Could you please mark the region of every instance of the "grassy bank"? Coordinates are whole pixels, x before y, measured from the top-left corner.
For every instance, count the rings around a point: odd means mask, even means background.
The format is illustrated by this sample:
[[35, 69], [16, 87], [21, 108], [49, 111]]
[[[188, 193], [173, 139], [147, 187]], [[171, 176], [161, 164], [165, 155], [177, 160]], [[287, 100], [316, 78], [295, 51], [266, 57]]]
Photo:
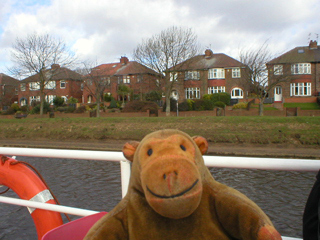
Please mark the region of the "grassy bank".
[[320, 117], [190, 117], [186, 118], [182, 117], [173, 117], [165, 118], [156, 117], [152, 118], [44, 118], [30, 119], [0, 119], [0, 139], [20, 139], [37, 140], [41, 139], [56, 140], [83, 140], [87, 141], [94, 140], [118, 139], [133, 140], [139, 140], [149, 133], [156, 130], [170, 128], [179, 129], [186, 132], [191, 135], [200, 135], [205, 137], [210, 141], [220, 143], [251, 143], [265, 144], [272, 143], [314, 145], [320, 145]]

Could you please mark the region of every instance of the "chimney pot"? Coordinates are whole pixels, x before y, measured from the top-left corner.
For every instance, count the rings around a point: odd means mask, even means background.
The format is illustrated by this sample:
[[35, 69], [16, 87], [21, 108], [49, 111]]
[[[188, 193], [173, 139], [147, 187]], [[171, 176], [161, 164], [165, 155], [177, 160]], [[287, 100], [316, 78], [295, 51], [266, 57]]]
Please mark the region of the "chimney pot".
[[205, 52], [205, 58], [209, 58], [213, 56], [213, 53], [211, 49], [206, 49]]
[[56, 69], [60, 68], [60, 65], [58, 64], [52, 64], [51, 67], [51, 69]]
[[127, 57], [123, 56], [120, 58], [120, 63], [123, 65], [127, 64], [129, 60]]
[[317, 49], [317, 41], [315, 40], [316, 41], [311, 40], [309, 44], [309, 49]]

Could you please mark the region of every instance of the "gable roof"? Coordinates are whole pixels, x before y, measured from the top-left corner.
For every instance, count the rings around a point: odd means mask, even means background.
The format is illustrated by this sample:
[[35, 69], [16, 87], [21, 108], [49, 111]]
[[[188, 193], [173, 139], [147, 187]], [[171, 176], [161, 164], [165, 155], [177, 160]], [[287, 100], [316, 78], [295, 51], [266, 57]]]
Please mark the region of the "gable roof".
[[[53, 76], [49, 79], [52, 80], [71, 80], [78, 81], [82, 80], [82, 75], [76, 72], [64, 67], [57, 66], [53, 68], [47, 70], [48, 73], [52, 72]], [[28, 82], [36, 82], [40, 80], [39, 74], [35, 74], [20, 81], [25, 83]]]
[[114, 76], [112, 75], [119, 76], [124, 75], [139, 74], [143, 74], [160, 75], [160, 74], [153, 70], [135, 61], [129, 61], [125, 63], [114, 63], [102, 64], [92, 69], [95, 71], [98, 71], [98, 75], [103, 76], [101, 75]]
[[180, 71], [195, 70], [205, 70], [213, 68], [225, 68], [242, 67], [245, 65], [244, 64], [237, 60], [225, 54], [221, 53], [215, 53], [217, 54], [212, 53], [212, 51], [207, 49], [205, 54], [203, 55], [199, 55], [191, 58], [183, 62], [172, 68], [170, 68], [170, 71], [176, 70]]
[[297, 63], [313, 63], [320, 62], [320, 46], [315, 42], [316, 43], [314, 47], [307, 46], [303, 46], [297, 47], [291, 50], [272, 60], [267, 63], [270, 64], [276, 64]]
[[20, 82], [20, 81], [14, 78], [2, 73], [0, 73], [0, 82], [1, 86], [2, 84], [14, 86], [18, 86]]

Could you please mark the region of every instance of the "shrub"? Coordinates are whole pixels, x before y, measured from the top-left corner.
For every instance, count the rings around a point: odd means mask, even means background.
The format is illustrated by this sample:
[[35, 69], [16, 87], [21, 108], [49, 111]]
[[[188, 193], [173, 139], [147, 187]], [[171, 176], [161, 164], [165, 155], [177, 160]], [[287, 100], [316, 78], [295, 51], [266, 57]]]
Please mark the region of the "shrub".
[[197, 111], [201, 111], [205, 110], [205, 106], [204, 101], [203, 99], [197, 99], [195, 100], [194, 101], [194, 110]]
[[187, 98], [188, 107], [189, 111], [195, 110], [194, 109], [194, 100], [188, 99]]
[[145, 97], [146, 101], [157, 101], [161, 100], [162, 96], [161, 92], [157, 91], [151, 91], [147, 93], [146, 93]]
[[[50, 111], [50, 104], [48, 102], [44, 102], [43, 111], [44, 115], [45, 114]], [[37, 104], [31, 111], [32, 114], [36, 114], [40, 113], [40, 104]]]
[[21, 106], [20, 109], [23, 113], [29, 112], [28, 111], [28, 107], [26, 104], [25, 106]]
[[231, 108], [236, 109], [247, 109], [247, 107], [248, 103], [246, 102], [242, 102], [238, 103], [232, 106], [234, 107]]
[[74, 104], [78, 103], [78, 99], [73, 97], [70, 97], [68, 100], [69, 105], [70, 104]]
[[12, 105], [11, 103], [11, 107], [15, 112], [19, 111], [19, 105], [17, 103], [13, 103]]
[[86, 106], [81, 106], [77, 108], [76, 108], [74, 112], [77, 113], [82, 113], [86, 112]]
[[[176, 112], [177, 110], [176, 104], [177, 102], [175, 99], [171, 98], [170, 99], [170, 111], [172, 112]], [[163, 105], [163, 112], [167, 111], [166, 110], [166, 101]]]
[[320, 106], [320, 96], [318, 96], [317, 98], [317, 102]]
[[108, 93], [104, 95], [104, 101], [107, 102], [111, 102], [111, 101], [113, 97], [112, 96], [112, 94], [108, 94]]
[[116, 100], [112, 97], [110, 102], [110, 106], [109, 104], [108, 108], [118, 108]]
[[72, 106], [65, 106], [63, 107], [58, 107], [57, 110], [58, 111], [60, 112], [71, 113], [75, 111], [75, 108]]
[[214, 103], [215, 107], [224, 108], [225, 108], [226, 104], [225, 103], [221, 101], [218, 101]]
[[185, 102], [180, 103], [178, 106], [179, 111], [189, 111], [189, 106], [187, 101], [183, 101]]
[[122, 112], [146, 112], [149, 108], [150, 112], [151, 113], [157, 113], [158, 108], [156, 103], [155, 102], [147, 101], [140, 101], [136, 100], [134, 101], [128, 102], [123, 109]]
[[64, 102], [64, 98], [60, 97], [61, 96], [56, 96], [53, 100], [53, 102], [54, 106], [58, 107], [63, 106]]
[[203, 104], [204, 110], [213, 110], [214, 108], [214, 104], [211, 100], [207, 99], [203, 99]]
[[206, 100], [211, 100], [212, 94], [204, 94], [202, 98]]
[[15, 114], [15, 110], [11, 107], [10, 106], [7, 110], [2, 112], [3, 115], [10, 115]]
[[225, 105], [230, 105], [231, 97], [232, 96], [228, 93], [224, 92], [219, 92], [221, 93], [215, 93], [211, 95], [211, 99], [214, 103], [220, 101], [225, 103]]

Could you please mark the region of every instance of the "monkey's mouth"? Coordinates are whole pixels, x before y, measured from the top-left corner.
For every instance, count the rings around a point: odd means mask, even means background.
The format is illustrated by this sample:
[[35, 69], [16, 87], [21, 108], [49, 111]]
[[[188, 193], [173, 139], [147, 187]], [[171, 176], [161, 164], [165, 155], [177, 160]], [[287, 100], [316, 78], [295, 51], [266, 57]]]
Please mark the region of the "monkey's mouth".
[[146, 186], [147, 190], [154, 196], [158, 198], [167, 199], [179, 197], [190, 191], [198, 182], [199, 180], [198, 178], [190, 187], [177, 194], [168, 196], [162, 195], [157, 194], [155, 193], [151, 190], [150, 190], [148, 186]]

